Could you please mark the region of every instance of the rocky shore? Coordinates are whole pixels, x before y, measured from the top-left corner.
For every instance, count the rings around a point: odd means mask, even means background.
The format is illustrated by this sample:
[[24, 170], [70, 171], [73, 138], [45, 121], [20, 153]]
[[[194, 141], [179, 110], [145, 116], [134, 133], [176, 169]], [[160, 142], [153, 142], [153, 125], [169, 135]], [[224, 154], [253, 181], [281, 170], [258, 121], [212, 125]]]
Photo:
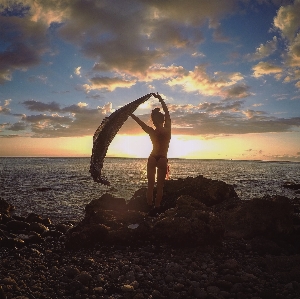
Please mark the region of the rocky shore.
[[86, 206], [84, 218], [78, 223], [67, 222], [53, 225], [50, 219], [44, 218], [36, 214], [30, 214], [26, 217], [17, 216], [17, 210], [0, 198], [0, 299], [7, 298], [29, 299], [36, 298], [153, 298], [262, 299], [300, 299], [300, 235], [299, 200], [276, 196], [243, 201], [238, 198], [232, 186], [226, 183], [199, 177], [167, 181], [164, 192], [162, 213], [156, 217], [149, 217], [145, 196], [145, 189], [139, 189], [128, 203], [123, 199], [106, 194]]

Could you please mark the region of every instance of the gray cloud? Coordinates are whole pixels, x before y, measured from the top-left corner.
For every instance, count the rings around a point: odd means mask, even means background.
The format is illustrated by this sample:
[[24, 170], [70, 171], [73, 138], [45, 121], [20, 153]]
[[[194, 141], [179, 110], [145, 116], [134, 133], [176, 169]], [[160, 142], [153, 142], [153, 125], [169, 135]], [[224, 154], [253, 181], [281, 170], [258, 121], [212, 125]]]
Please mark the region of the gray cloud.
[[16, 131], [21, 131], [26, 130], [27, 126], [28, 127], [26, 123], [24, 122], [18, 122], [16, 123], [15, 123], [12, 125], [8, 127], [7, 126], [7, 130]]
[[12, 74], [14, 70], [25, 70], [28, 68], [38, 64], [41, 56], [47, 50], [46, 33], [47, 27], [42, 23], [31, 21], [27, 15], [21, 17], [15, 16], [7, 16], [0, 7], [0, 35], [4, 46], [0, 52], [0, 85], [11, 79]]
[[47, 104], [45, 103], [33, 100], [23, 101], [24, 106], [29, 110], [32, 111], [46, 112], [44, 111], [53, 112], [59, 112], [60, 110], [60, 105], [57, 103], [53, 101], [53, 102]]
[[[288, 119], [268, 116], [267, 112], [247, 109], [243, 109], [244, 100], [224, 101], [213, 103], [204, 102], [197, 105], [186, 104], [182, 105], [168, 104], [172, 120], [173, 134], [210, 136], [255, 133], [280, 132], [288, 132], [300, 127], [300, 118], [296, 117]], [[90, 110], [85, 103], [81, 103], [61, 108], [59, 104], [55, 102], [46, 104], [38, 101], [27, 101], [23, 104], [31, 111], [35, 111], [44, 112], [44, 114], [30, 115], [24, 115], [20, 118], [21, 122], [14, 123], [10, 129], [21, 130], [30, 127], [34, 137], [57, 137], [92, 136], [104, 117], [113, 111], [111, 103]], [[142, 132], [139, 126], [129, 118], [118, 134], [138, 134]], [[151, 125], [149, 114], [139, 116], [142, 120]]]

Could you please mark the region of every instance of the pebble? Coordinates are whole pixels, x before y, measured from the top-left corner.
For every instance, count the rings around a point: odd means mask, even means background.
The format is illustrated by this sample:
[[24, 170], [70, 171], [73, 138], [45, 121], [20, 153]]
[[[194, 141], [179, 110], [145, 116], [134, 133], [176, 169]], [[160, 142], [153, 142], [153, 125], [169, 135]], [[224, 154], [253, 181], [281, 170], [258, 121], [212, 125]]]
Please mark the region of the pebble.
[[[8, 226], [12, 229], [8, 238], [2, 236], [7, 225], [3, 225], [0, 229], [0, 243], [12, 245], [8, 247], [0, 247], [0, 299], [31, 299], [35, 298], [46, 299], [56, 298], [71, 299], [115, 299], [119, 298], [130, 299], [151, 299], [167, 298], [174, 299], [189, 298], [212, 299], [263, 299], [267, 298], [286, 299], [300, 299], [300, 258], [299, 254], [280, 255], [262, 255], [249, 248], [249, 241], [230, 239], [218, 246], [179, 249], [163, 245], [125, 246], [95, 245], [94, 248], [76, 251], [68, 251], [64, 247], [63, 235], [72, 225], [54, 225], [34, 221], [12, 220]], [[42, 221], [34, 214], [31, 220]]]

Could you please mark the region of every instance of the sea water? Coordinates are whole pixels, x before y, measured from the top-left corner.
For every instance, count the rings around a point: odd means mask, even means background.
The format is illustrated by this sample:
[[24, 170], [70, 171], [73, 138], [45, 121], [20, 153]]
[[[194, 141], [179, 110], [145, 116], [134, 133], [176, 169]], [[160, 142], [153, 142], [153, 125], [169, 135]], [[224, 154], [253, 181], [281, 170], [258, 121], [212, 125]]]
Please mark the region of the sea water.
[[[16, 207], [16, 214], [25, 215], [32, 212], [51, 218], [53, 222], [66, 221], [76, 221], [84, 217], [84, 208], [86, 204], [106, 193], [129, 200], [138, 189], [147, 186], [146, 169], [146, 159], [106, 158], [104, 163], [103, 172], [112, 184], [109, 188], [93, 181], [89, 172], [90, 158], [0, 158], [0, 196]], [[225, 160], [205, 160], [169, 159], [171, 171], [171, 179], [194, 177], [201, 175], [207, 178], [223, 181], [234, 186], [236, 192], [241, 199], [246, 200], [256, 197], [261, 197], [267, 194], [272, 195], [282, 195], [292, 198], [296, 197], [295, 191], [281, 187], [284, 183], [289, 182], [300, 183], [300, 163], [290, 162], [237, 161]]]

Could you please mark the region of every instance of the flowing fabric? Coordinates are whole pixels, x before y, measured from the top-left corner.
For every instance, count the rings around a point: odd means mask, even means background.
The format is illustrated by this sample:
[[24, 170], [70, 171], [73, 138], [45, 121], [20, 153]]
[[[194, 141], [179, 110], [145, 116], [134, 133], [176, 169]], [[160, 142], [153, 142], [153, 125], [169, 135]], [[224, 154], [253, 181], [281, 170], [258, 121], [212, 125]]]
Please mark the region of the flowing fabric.
[[114, 112], [108, 117], [104, 118], [102, 122], [95, 132], [93, 138], [93, 146], [90, 164], [90, 172], [92, 177], [94, 181], [106, 185], [110, 185], [110, 182], [103, 176], [101, 176], [101, 172], [103, 167], [103, 163], [109, 146], [115, 136], [129, 116], [131, 114], [138, 108], [138, 106], [148, 100], [151, 96], [151, 94], [148, 94], [120, 108]]

